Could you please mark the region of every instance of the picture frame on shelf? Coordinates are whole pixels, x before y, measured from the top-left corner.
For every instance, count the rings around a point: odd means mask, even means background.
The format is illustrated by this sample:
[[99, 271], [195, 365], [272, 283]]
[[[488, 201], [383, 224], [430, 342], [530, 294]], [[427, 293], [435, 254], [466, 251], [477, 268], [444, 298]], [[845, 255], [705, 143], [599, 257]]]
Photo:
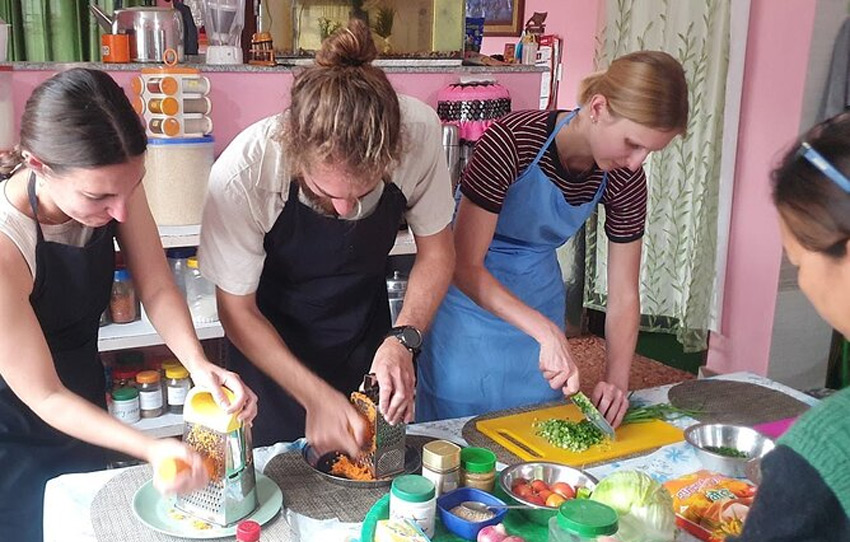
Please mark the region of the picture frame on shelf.
[[484, 36], [520, 36], [523, 25], [524, 9], [525, 0], [466, 0], [467, 13], [482, 13], [485, 19], [484, 30]]

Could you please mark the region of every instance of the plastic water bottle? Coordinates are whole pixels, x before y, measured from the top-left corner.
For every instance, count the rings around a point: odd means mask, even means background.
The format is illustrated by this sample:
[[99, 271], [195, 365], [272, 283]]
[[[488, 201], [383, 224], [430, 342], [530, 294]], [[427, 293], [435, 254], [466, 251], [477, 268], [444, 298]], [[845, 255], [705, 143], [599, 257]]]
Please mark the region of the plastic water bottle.
[[217, 308], [215, 294], [215, 286], [203, 277], [198, 266], [198, 261], [196, 257], [190, 257], [187, 262], [186, 287], [187, 302], [193, 322], [197, 324], [209, 323], [218, 321]]

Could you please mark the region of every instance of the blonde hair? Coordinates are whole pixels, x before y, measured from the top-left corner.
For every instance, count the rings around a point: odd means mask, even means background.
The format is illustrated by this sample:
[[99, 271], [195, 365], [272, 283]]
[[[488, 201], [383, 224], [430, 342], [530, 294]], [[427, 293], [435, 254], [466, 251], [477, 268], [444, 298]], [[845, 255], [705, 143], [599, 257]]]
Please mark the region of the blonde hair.
[[367, 183], [378, 177], [385, 178], [399, 158], [402, 146], [400, 109], [398, 97], [383, 71], [371, 65], [378, 53], [367, 24], [358, 19], [352, 19], [345, 28], [341, 28], [323, 42], [321, 50], [317, 53], [315, 65], [306, 69], [296, 77], [291, 92], [291, 105], [283, 122], [282, 139], [293, 173], [297, 176], [303, 175], [315, 163], [330, 163], [344, 167], [353, 177], [354, 182]]
[[608, 69], [588, 76], [581, 82], [578, 99], [580, 105], [585, 106], [595, 94], [600, 94], [606, 98], [609, 110], [616, 116], [622, 117], [647, 127], [664, 131], [675, 131], [684, 135], [687, 128], [689, 106], [688, 101], [688, 87], [681, 64], [669, 54], [659, 51], [639, 51], [619, 57], [612, 62]]

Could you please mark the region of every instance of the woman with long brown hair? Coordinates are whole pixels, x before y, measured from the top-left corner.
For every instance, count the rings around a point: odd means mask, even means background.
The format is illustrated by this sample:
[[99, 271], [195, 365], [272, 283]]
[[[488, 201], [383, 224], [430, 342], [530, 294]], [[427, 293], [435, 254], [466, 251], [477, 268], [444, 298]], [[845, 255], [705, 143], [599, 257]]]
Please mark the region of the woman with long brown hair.
[[[254, 425], [255, 442], [261, 445], [305, 436], [319, 451], [342, 450], [354, 456], [367, 440], [366, 422], [348, 402], [348, 394], [358, 389], [366, 373], [375, 373], [380, 385], [380, 409], [391, 423], [412, 420], [414, 386], [413, 355], [421, 344], [421, 335], [447, 288], [453, 267], [453, 253], [448, 226], [453, 209], [449, 176], [441, 144], [441, 126], [434, 110], [414, 99], [397, 95], [383, 71], [370, 64], [378, 54], [367, 25], [355, 19], [324, 41], [313, 65], [296, 76], [291, 92], [291, 102], [284, 113], [259, 121], [236, 137], [213, 166], [201, 234], [200, 263], [203, 274], [216, 284], [221, 318], [231, 344], [229, 363], [258, 394], [263, 408]], [[385, 281], [389, 255], [403, 216], [415, 235], [417, 251], [403, 307], [392, 330]]]
[[555, 250], [578, 231], [600, 202], [605, 208], [608, 243], [607, 374], [594, 390], [592, 399], [612, 425], [618, 426], [628, 406], [629, 370], [636, 343], [640, 313], [638, 287], [641, 242], [646, 214], [646, 179], [641, 165], [649, 153], [666, 147], [674, 136], [685, 133], [688, 117], [688, 91], [682, 67], [674, 58], [663, 52], [641, 51], [615, 59], [608, 69], [584, 79], [579, 95], [580, 108], [572, 111], [523, 111], [509, 114], [491, 126], [480, 141], [462, 177], [454, 237], [458, 260], [453, 285], [436, 315], [420, 358], [417, 415], [423, 420], [472, 415], [500, 409], [550, 401], [578, 391], [578, 376], [565, 335], [565, 290]]
[[207, 478], [200, 455], [175, 439], [154, 439], [106, 414], [104, 372], [97, 350], [99, 319], [110, 299], [117, 239], [141, 300], [159, 334], [190, 372], [195, 384], [209, 388], [222, 405], [228, 403], [220, 386], [229, 387], [236, 395], [227, 408], [249, 423], [256, 411], [256, 399], [236, 375], [208, 362], [196, 337], [185, 301], [172, 280], [142, 186], [146, 140], [144, 128], [121, 88], [104, 72], [77, 68], [57, 74], [37, 87], [26, 104], [21, 123], [20, 151], [3, 157], [0, 203], [0, 446], [0, 531], [4, 540], [41, 541], [43, 492], [46, 481], [61, 474], [106, 468], [107, 458], [102, 446], [149, 461], [156, 469], [163, 460], [177, 457], [191, 466], [170, 482], [155, 478], [155, 485], [164, 492], [186, 491], [203, 487]]

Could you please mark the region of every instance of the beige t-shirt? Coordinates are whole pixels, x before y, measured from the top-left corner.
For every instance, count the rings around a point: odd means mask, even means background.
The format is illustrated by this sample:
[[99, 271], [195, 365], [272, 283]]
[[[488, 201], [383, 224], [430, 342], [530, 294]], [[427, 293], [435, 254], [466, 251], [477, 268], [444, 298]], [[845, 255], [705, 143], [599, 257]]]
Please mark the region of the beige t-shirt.
[[[12, 205], [5, 192], [6, 183], [0, 183], [0, 232], [10, 238], [20, 251], [24, 257], [34, 279], [36, 272], [36, 263], [35, 252], [37, 241], [36, 222], [31, 218]], [[81, 247], [87, 243], [95, 230], [74, 220], [70, 220], [62, 224], [54, 225], [41, 225], [42, 231], [46, 240], [67, 245]]]
[[[246, 295], [256, 291], [266, 256], [263, 245], [264, 237], [272, 228], [287, 201], [291, 181], [282, 147], [274, 138], [280, 126], [281, 114], [259, 121], [238, 134], [217, 160], [212, 168], [202, 222], [199, 251], [199, 258], [203, 275], [226, 292], [236, 295]], [[415, 235], [426, 236], [438, 233], [450, 223], [454, 206], [449, 175], [442, 146], [440, 122], [434, 110], [416, 99], [400, 95], [404, 154], [391, 179], [407, 199], [406, 220]], [[361, 199], [363, 208], [358, 218], [366, 217], [374, 210], [384, 189], [383, 182], [376, 189]]]

